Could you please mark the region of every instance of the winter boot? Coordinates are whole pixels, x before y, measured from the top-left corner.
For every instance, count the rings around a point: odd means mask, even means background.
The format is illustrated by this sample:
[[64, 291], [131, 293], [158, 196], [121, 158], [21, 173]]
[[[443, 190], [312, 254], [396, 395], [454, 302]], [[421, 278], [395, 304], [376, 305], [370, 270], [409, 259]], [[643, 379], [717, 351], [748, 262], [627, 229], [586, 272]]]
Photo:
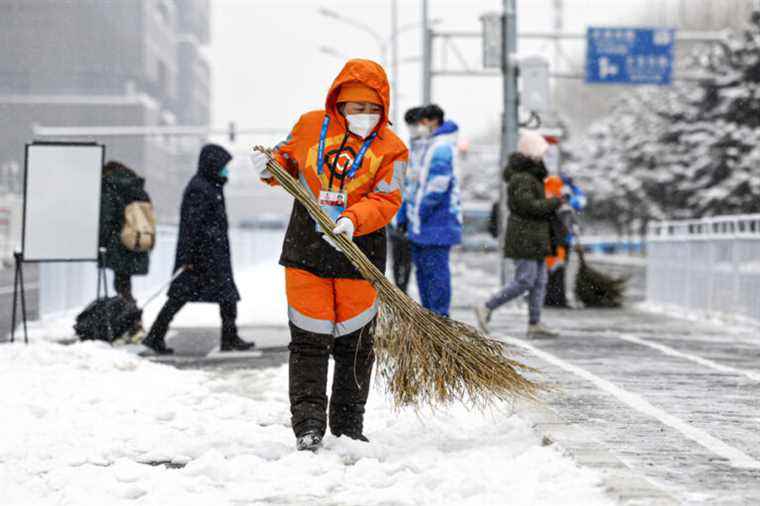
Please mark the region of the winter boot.
[[172, 354], [173, 350], [167, 347], [164, 340], [172, 320], [179, 310], [184, 306], [185, 302], [170, 297], [164, 305], [158, 315], [146, 337], [142, 340], [142, 344], [150, 349], [159, 355]]
[[222, 321], [222, 327], [220, 347], [220, 351], [224, 352], [229, 351], [246, 351], [255, 347], [255, 343], [242, 340], [238, 334], [238, 329], [236, 324], [237, 312], [237, 304], [230, 302], [220, 303], [220, 314]]
[[484, 333], [489, 333], [489, 324], [491, 319], [492, 313], [491, 309], [484, 305], [477, 305], [474, 310], [480, 330]]
[[344, 434], [337, 434], [336, 437], [340, 437], [344, 435], [349, 438], [355, 440], [368, 443], [371, 441], [364, 435], [362, 434], [350, 434], [346, 433]]
[[159, 355], [163, 355], [174, 354], [174, 349], [167, 347], [163, 337], [159, 338], [149, 333], [142, 342], [143, 345], [149, 348], [154, 352]]
[[550, 339], [557, 338], [561, 335], [559, 333], [548, 328], [539, 323], [535, 324], [529, 324], [527, 334], [528, 339]]
[[318, 431], [312, 430], [304, 433], [296, 438], [296, 446], [298, 451], [310, 451], [314, 452], [321, 446], [323, 437]]
[[333, 403], [331, 398], [330, 411], [330, 429], [332, 434], [336, 437], [345, 436], [351, 439], [364, 442], [369, 442], [369, 440], [363, 433], [363, 425], [364, 405], [337, 405]]
[[295, 435], [299, 438], [309, 432], [313, 432], [322, 437], [325, 432], [327, 419], [326, 413], [327, 403], [326, 389], [329, 357], [333, 338], [331, 335], [308, 332], [297, 327], [290, 323], [291, 335], [289, 366], [289, 393], [291, 413], [291, 422]]
[[224, 352], [229, 351], [246, 351], [251, 349], [255, 347], [255, 342], [242, 340], [239, 336], [235, 335], [231, 337], [223, 337], [221, 341], [220, 351]]
[[352, 439], [363, 441], [369, 441], [363, 434], [363, 421], [366, 403], [369, 393], [372, 367], [374, 363], [373, 343], [374, 321], [363, 328], [351, 334], [336, 338], [333, 352], [335, 363], [329, 414], [329, 424], [331, 433], [337, 437], [344, 435]]

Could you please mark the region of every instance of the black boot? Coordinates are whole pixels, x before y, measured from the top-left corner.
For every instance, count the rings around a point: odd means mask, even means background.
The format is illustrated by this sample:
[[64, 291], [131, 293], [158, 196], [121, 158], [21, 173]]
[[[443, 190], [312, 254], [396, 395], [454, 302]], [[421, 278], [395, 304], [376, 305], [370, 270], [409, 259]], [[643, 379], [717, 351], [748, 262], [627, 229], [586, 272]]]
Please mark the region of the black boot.
[[242, 340], [239, 336], [236, 323], [237, 313], [237, 302], [222, 302], [220, 305], [220, 314], [222, 321], [222, 331], [220, 347], [220, 351], [246, 351], [255, 347], [255, 343]]
[[343, 434], [336, 434], [336, 437], [340, 437], [344, 435], [349, 438], [355, 440], [369, 443], [370, 441], [365, 435], [361, 434], [352, 434], [347, 433]]
[[159, 355], [163, 355], [174, 354], [174, 349], [167, 347], [167, 346], [163, 338], [154, 337], [151, 333], [142, 341], [143, 345], [149, 348]]
[[181, 309], [184, 306], [185, 302], [177, 299], [169, 298], [159, 313], [148, 335], [142, 340], [142, 344], [160, 355], [172, 354], [174, 350], [167, 347], [164, 338], [168, 331], [170, 323], [174, 317]]
[[334, 350], [335, 367], [330, 401], [329, 424], [332, 434], [338, 437], [344, 435], [352, 439], [366, 442], [370, 441], [363, 434], [363, 421], [366, 403], [369, 393], [372, 369], [374, 362], [373, 343], [374, 321], [358, 331], [335, 339]]
[[310, 430], [297, 437], [296, 444], [298, 451], [316, 451], [320, 447], [322, 442], [323, 436], [319, 431], [315, 430]]
[[235, 335], [235, 336], [228, 338], [222, 338], [220, 347], [220, 351], [246, 351], [251, 349], [255, 347], [255, 342], [251, 342], [242, 340], [239, 336]]

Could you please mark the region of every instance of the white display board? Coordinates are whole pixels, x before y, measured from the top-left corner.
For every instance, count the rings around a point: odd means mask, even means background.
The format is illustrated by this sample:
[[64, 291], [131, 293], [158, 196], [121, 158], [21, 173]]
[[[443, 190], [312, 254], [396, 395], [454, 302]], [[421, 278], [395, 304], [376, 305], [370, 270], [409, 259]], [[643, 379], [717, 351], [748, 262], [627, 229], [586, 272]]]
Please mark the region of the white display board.
[[103, 145], [74, 143], [34, 143], [26, 146], [26, 156], [22, 250], [24, 261], [97, 261], [99, 237], [99, 223], [102, 167], [104, 162], [104, 149]]

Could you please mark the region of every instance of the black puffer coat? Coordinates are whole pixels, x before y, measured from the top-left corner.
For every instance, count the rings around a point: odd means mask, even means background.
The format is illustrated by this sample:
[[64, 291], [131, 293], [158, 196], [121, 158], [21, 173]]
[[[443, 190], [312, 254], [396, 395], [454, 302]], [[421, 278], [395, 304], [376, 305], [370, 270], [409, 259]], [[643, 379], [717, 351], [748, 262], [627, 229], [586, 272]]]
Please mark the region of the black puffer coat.
[[199, 160], [198, 171], [186, 188], [182, 199], [179, 233], [176, 254], [175, 271], [182, 266], [191, 265], [192, 269], [185, 272], [173, 282], [168, 297], [190, 302], [228, 302], [241, 300], [233, 276], [226, 210], [223, 187], [227, 179], [219, 175], [222, 168], [233, 158], [222, 146], [209, 144], [202, 149]]
[[509, 185], [507, 190], [509, 213], [505, 242], [505, 256], [514, 259], [542, 260], [552, 254], [551, 244], [550, 221], [561, 204], [561, 200], [556, 198], [546, 199], [543, 181], [548, 174], [543, 162], [537, 161], [515, 152], [510, 157], [508, 165], [504, 172], [504, 181]]
[[130, 204], [137, 201], [149, 203], [150, 199], [144, 188], [145, 181], [129, 168], [119, 162], [109, 161], [103, 168], [100, 216], [100, 246], [106, 248], [104, 261], [106, 267], [111, 269], [115, 272], [130, 275], [144, 275], [148, 273], [149, 267], [149, 252], [134, 252], [126, 248], [121, 241], [121, 234], [125, 220], [125, 208]]

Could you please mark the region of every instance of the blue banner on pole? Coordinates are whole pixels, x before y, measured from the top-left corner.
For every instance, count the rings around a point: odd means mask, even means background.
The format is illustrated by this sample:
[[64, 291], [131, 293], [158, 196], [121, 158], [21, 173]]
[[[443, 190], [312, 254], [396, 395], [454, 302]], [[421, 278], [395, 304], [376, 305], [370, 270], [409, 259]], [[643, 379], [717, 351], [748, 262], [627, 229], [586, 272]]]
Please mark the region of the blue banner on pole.
[[617, 28], [589, 27], [587, 33], [586, 82], [592, 84], [668, 85], [672, 83], [675, 29]]

